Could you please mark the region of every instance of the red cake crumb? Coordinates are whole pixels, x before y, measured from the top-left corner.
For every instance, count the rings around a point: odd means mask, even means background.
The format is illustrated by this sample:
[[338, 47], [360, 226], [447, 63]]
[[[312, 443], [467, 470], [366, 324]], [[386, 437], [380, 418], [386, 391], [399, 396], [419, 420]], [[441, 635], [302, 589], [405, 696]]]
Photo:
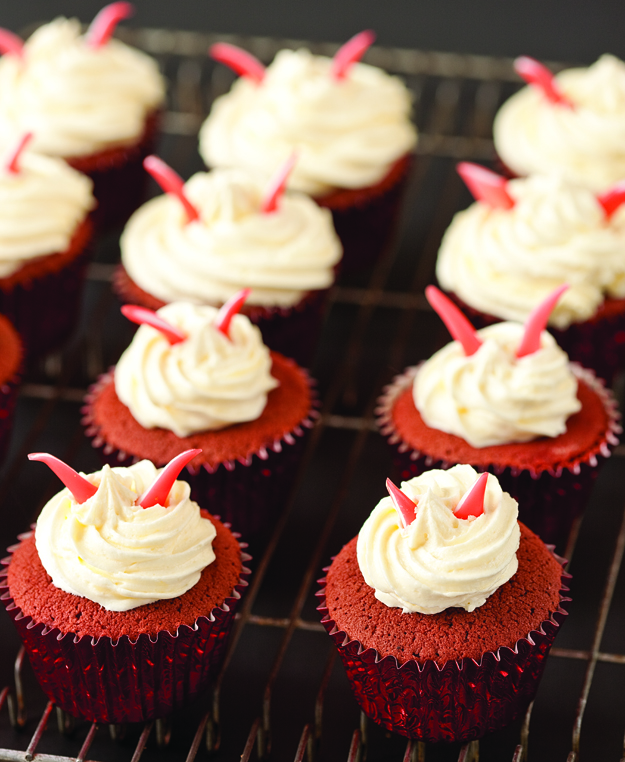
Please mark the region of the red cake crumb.
[[441, 665], [450, 660], [468, 658], [479, 660], [484, 653], [505, 646], [513, 648], [516, 642], [537, 628], [559, 607], [562, 567], [539, 538], [521, 523], [521, 542], [517, 555], [519, 565], [516, 574], [472, 613], [460, 608], [451, 608], [437, 614], [402, 613], [401, 609], [387, 606], [375, 598], [374, 590], [366, 584], [358, 565], [356, 551], [357, 537], [346, 545], [335, 559], [327, 575], [326, 600], [329, 614], [339, 629], [366, 648], [375, 648], [382, 657], [393, 654], [400, 663], [412, 659], [422, 663], [431, 659]]
[[99, 604], [86, 598], [73, 595], [56, 588], [42, 565], [36, 548], [34, 533], [22, 542], [12, 555], [7, 578], [9, 591], [16, 605], [35, 622], [58, 628], [62, 632], [97, 638], [105, 636], [115, 640], [124, 635], [133, 640], [143, 633], [154, 635], [165, 630], [174, 635], [181, 625], [193, 626], [198, 617], [207, 615], [231, 595], [240, 578], [242, 566], [241, 552], [237, 540], [221, 522], [203, 511], [203, 516], [213, 522], [217, 531], [213, 544], [216, 560], [204, 569], [197, 584], [181, 596], [148, 604], [123, 612], [108, 611]]
[[459, 437], [427, 426], [415, 406], [412, 394], [412, 384], [398, 396], [392, 411], [392, 420], [401, 439], [415, 450], [427, 455], [435, 461], [442, 460], [452, 463], [469, 463], [475, 466], [502, 466], [539, 471], [545, 469], [572, 466], [577, 462], [585, 461], [589, 453], [605, 440], [609, 425], [609, 420], [603, 401], [583, 380], [578, 381], [578, 397], [582, 405], [581, 410], [568, 418], [566, 431], [555, 438], [542, 437], [532, 441], [475, 448]]
[[149, 459], [158, 466], [164, 465], [181, 452], [188, 449], [198, 448], [203, 450], [193, 462], [194, 466], [204, 463], [214, 466], [229, 460], [234, 461], [270, 447], [296, 428], [309, 415], [311, 406], [311, 394], [307, 376], [294, 362], [276, 353], [271, 352], [273, 363], [271, 374], [279, 381], [279, 386], [269, 392], [267, 404], [261, 416], [257, 420], [233, 425], [217, 431], [198, 432], [182, 438], [170, 431], [161, 428], [145, 429], [133, 417], [129, 410], [117, 397], [112, 379], [97, 393], [91, 405], [92, 424], [99, 429], [99, 435], [108, 445], [142, 459]]

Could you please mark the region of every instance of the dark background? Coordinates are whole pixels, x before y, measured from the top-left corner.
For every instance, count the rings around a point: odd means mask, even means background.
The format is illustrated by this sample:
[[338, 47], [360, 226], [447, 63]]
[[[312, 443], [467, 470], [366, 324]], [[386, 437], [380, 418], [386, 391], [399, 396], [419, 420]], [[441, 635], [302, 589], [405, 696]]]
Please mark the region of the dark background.
[[[377, 31], [379, 44], [435, 50], [502, 56], [526, 54], [543, 59], [589, 63], [606, 51], [625, 58], [625, 1], [559, 0], [526, 0], [522, 3], [504, 0], [320, 0], [301, 2], [293, 0], [135, 0], [136, 14], [130, 24], [228, 33], [275, 36], [324, 41], [341, 42], [365, 27]], [[103, 0], [2, 0], [0, 24], [15, 31], [38, 21], [47, 21], [56, 14], [75, 15], [87, 23], [103, 4]]]

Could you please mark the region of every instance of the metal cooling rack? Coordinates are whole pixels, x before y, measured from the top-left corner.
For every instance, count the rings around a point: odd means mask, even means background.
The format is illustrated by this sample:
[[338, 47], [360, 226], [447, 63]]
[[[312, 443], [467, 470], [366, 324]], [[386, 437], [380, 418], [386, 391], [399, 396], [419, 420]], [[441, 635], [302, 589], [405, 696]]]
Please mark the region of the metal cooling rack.
[[[52, 762], [93, 759], [102, 762], [192, 760], [212, 754], [216, 760], [249, 759], [356, 761], [399, 760], [535, 760], [624, 759], [625, 706], [620, 692], [625, 664], [622, 562], [625, 539], [623, 448], [619, 450], [601, 475], [582, 525], [575, 527], [564, 552], [572, 561], [574, 601], [570, 616], [552, 652], [535, 704], [522, 722], [485, 739], [462, 746], [429, 746], [386, 734], [360, 715], [332, 646], [316, 615], [314, 594], [322, 567], [357, 530], [381, 495], [391, 461], [385, 444], [375, 430], [372, 413], [380, 388], [395, 373], [427, 356], [448, 339], [423, 297], [424, 287], [431, 281], [439, 241], [454, 212], [470, 202], [453, 168], [457, 159], [492, 160], [491, 123], [498, 106], [518, 87], [509, 59], [373, 47], [365, 60], [403, 76], [415, 94], [415, 117], [420, 130], [419, 157], [408, 189], [401, 236], [372, 272], [342, 279], [333, 289], [327, 323], [314, 367], [323, 404], [321, 420], [313, 431], [292, 499], [263, 552], [256, 554], [253, 580], [239, 613], [227, 661], [211, 693], [188, 712], [141, 727], [110, 726], [106, 729], [71, 719], [44, 700], [6, 616], [0, 622], [3, 647], [0, 666], [0, 750], [0, 760]], [[90, 270], [83, 317], [77, 337], [64, 354], [51, 356], [30, 374], [22, 388], [11, 451], [0, 475], [0, 502], [5, 546], [34, 519], [42, 505], [58, 488], [54, 479], [26, 465], [26, 452], [48, 449], [83, 470], [95, 470], [100, 464], [81, 433], [80, 404], [88, 386], [115, 361], [131, 336], [110, 291], [110, 278], [119, 254], [115, 238], [102, 241]], [[194, 138], [213, 98], [228, 89], [234, 77], [206, 57], [207, 46], [218, 40], [234, 41], [268, 62], [280, 48], [305, 46], [330, 56], [338, 46], [263, 38], [241, 38], [154, 29], [121, 30], [120, 37], [156, 56], [171, 85], [160, 155], [185, 176], [201, 168]]]

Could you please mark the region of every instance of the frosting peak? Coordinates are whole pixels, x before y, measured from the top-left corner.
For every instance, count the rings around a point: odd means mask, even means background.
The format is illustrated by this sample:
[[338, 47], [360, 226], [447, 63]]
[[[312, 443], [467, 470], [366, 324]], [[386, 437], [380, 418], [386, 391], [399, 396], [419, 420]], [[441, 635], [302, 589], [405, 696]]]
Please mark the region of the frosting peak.
[[111, 468], [107, 465], [101, 471], [85, 477], [97, 486], [97, 492], [83, 503], [77, 503], [67, 488], [62, 490], [45, 505], [36, 526], [36, 546], [43, 565], [57, 589], [95, 601], [110, 611], [124, 611], [159, 600], [178, 597], [195, 585], [203, 569], [216, 559], [211, 545], [216, 533], [213, 523], [201, 517], [198, 505], [190, 500], [190, 486], [185, 482], [175, 481], [165, 507], [159, 504], [143, 509], [136, 500], [156, 479], [158, 471], [150, 461], [142, 461], [128, 468]]
[[471, 466], [457, 465], [447, 471], [432, 470], [401, 484], [402, 491], [418, 504], [414, 521], [404, 530], [390, 498], [385, 498], [377, 505], [359, 533], [357, 547], [358, 562], [366, 583], [375, 590], [375, 597], [388, 606], [402, 608], [404, 613], [415, 612], [433, 615], [450, 607], [461, 607], [471, 612], [480, 605], [517, 571], [516, 553], [520, 537], [517, 502], [501, 489], [496, 477], [489, 474], [486, 487], [483, 514], [476, 518], [458, 519], [453, 512], [464, 495], [472, 488], [479, 476]]
[[307, 49], [279, 51], [260, 84], [240, 78], [229, 93], [217, 99], [200, 133], [200, 151], [208, 166], [244, 167], [255, 170], [268, 177], [295, 148], [300, 158], [289, 179], [289, 187], [319, 197], [334, 188], [360, 188], [375, 184], [382, 179], [396, 160], [412, 150], [416, 142], [416, 131], [410, 121], [411, 99], [409, 92], [399, 78], [390, 76], [378, 68], [359, 63], [354, 64], [345, 78], [339, 79], [332, 75], [332, 59], [311, 54]]
[[113, 39], [100, 47], [89, 46], [81, 33], [79, 20], [60, 17], [36, 30], [25, 44], [23, 59], [5, 55], [0, 62], [0, 124], [7, 130], [19, 133], [30, 129], [35, 133], [34, 146], [37, 151], [52, 155], [71, 157], [94, 153], [116, 144], [131, 142], [141, 135], [147, 113], [158, 107], [164, 96], [164, 85], [156, 63], [147, 55]]
[[581, 405], [577, 397], [577, 382], [568, 365], [568, 358], [548, 332], [543, 331], [539, 350], [518, 359], [516, 354], [524, 332], [523, 325], [507, 322], [493, 325], [478, 331], [482, 344], [474, 354], [467, 357], [457, 342], [450, 343], [421, 366], [414, 381], [413, 394], [415, 404], [427, 426], [461, 437], [476, 448], [515, 442], [526, 442], [541, 436], [555, 437], [565, 431], [567, 418], [580, 409]]
[[271, 357], [261, 338], [260, 332], [244, 315], [233, 315], [228, 338], [214, 325], [219, 311], [214, 308], [183, 303], [172, 303], [160, 309], [157, 314], [187, 335], [186, 340], [172, 345], [158, 330], [147, 325], [140, 326], [131, 343], [120, 359], [115, 370], [115, 389], [119, 398], [129, 409], [135, 419], [145, 428], [164, 428], [172, 431], [180, 438], [196, 432], [223, 428], [231, 424], [258, 419], [265, 407], [268, 392], [279, 383], [271, 376]]

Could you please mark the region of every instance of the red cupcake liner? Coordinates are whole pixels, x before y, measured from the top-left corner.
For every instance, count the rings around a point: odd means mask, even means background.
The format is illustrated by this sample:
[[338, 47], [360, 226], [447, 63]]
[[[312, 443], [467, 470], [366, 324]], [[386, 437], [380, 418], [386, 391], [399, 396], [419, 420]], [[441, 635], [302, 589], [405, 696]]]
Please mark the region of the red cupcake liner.
[[143, 160], [148, 155], [154, 153], [159, 136], [161, 112], [156, 111], [147, 115], [143, 132], [137, 141], [129, 145], [118, 146], [85, 156], [67, 157], [66, 161], [75, 169], [89, 176], [94, 184], [93, 192], [98, 204], [93, 216], [98, 231], [107, 232], [124, 224], [132, 214], [145, 200], [149, 176], [143, 168]]
[[[519, 520], [540, 536], [543, 541], [561, 547], [566, 543], [574, 521], [583, 513], [602, 462], [611, 455], [611, 449], [619, 443], [618, 436], [621, 432], [620, 417], [615, 399], [593, 372], [572, 363], [570, 367], [577, 378], [587, 384], [601, 399], [608, 418], [606, 437], [593, 448], [567, 465], [547, 466], [537, 469], [524, 469], [499, 463], [483, 464], [470, 464], [479, 472], [488, 471], [496, 475], [502, 488], [516, 499], [519, 505]], [[376, 408], [377, 424], [392, 450], [394, 463], [403, 481], [415, 477], [430, 469], [450, 469], [456, 462], [433, 458], [426, 453], [414, 449], [400, 438], [394, 427], [392, 410], [397, 397], [412, 384], [420, 365], [408, 368], [385, 388]]]
[[19, 374], [15, 374], [12, 378], [0, 385], [0, 463], [2, 462], [8, 449], [13, 423], [14, 414], [21, 378]]
[[[606, 298], [593, 317], [586, 321], [572, 324], [567, 329], [559, 329], [548, 326], [549, 331], [572, 361], [592, 370], [611, 387], [618, 371], [625, 369], [625, 299]], [[474, 309], [453, 293], [447, 293], [467, 316], [477, 329], [501, 322], [501, 318]]]
[[0, 280], [0, 312], [8, 317], [20, 335], [25, 347], [27, 360], [32, 361], [63, 345], [72, 334], [78, 321], [85, 273], [91, 251], [92, 223], [88, 217], [78, 228], [66, 252], [52, 254], [25, 264], [18, 272]]
[[[115, 641], [105, 636], [95, 639], [87, 636], [79, 637], [35, 621], [16, 605], [7, 589], [0, 597], [22, 640], [34, 672], [45, 694], [61, 708], [74, 716], [80, 716], [90, 721], [112, 723], [140, 722], [164, 716], [188, 703], [204, 690], [221, 665], [241, 592], [248, 584], [249, 569], [243, 565], [240, 578], [231, 595], [208, 615], [199, 617], [192, 626], [182, 625], [174, 634], [164, 630], [153, 637], [143, 633], [134, 641], [124, 635]], [[4, 578], [0, 583], [0, 589], [9, 587]], [[6, 566], [11, 562], [8, 556], [0, 562]], [[251, 558], [242, 551], [243, 563]], [[7, 551], [11, 553], [19, 546], [13, 545]], [[0, 576], [7, 578], [5, 569]], [[29, 532], [18, 539], [29, 537]]]
[[[564, 607], [571, 599], [563, 595], [569, 590], [564, 581], [571, 576], [563, 570], [559, 608], [536, 629], [517, 641], [513, 649], [506, 646], [483, 654], [479, 660], [468, 658], [447, 661], [442, 667], [432, 660], [420, 663], [412, 659], [400, 664], [394, 656], [383, 657], [376, 649], [366, 648], [357, 640], [351, 640], [329, 615], [325, 595], [326, 577], [318, 581], [323, 587], [316, 594], [320, 599], [321, 622], [336, 645], [356, 700], [366, 715], [387, 730], [411, 738], [429, 742], [467, 742], [504, 727], [525, 712], [536, 693], [549, 651], [561, 624], [568, 613]], [[555, 559], [564, 566], [565, 560], [554, 554]]]
[[[188, 465], [179, 476], [191, 485], [191, 498], [225, 521], [251, 541], [263, 540], [271, 531], [284, 508], [297, 474], [297, 467], [303, 453], [309, 430], [313, 428], [318, 417], [318, 400], [313, 396], [311, 409], [306, 417], [290, 432], [249, 456], [235, 460], [228, 460], [216, 465], [205, 463], [198, 467]], [[112, 466], [128, 466], [138, 462], [139, 458], [116, 448], [107, 443], [101, 435], [91, 411], [91, 403], [106, 385], [113, 382], [113, 369], [102, 376], [90, 389], [85, 399], [86, 404], [82, 410], [86, 436], [91, 438], [93, 447], [98, 450], [103, 461]], [[154, 462], [158, 468], [167, 464]], [[312, 378], [307, 379], [312, 388]]]
[[395, 230], [401, 209], [401, 205], [411, 170], [416, 160], [412, 153], [400, 158], [391, 168], [388, 174], [378, 184], [366, 188], [350, 190], [338, 190], [324, 196], [314, 198], [318, 205], [332, 211], [334, 226], [343, 246], [343, 255], [340, 265], [340, 271], [353, 272], [372, 266], [385, 251]]
[[[329, 296], [329, 289], [307, 291], [299, 302], [291, 307], [265, 306], [244, 304], [241, 310], [260, 330], [266, 346], [294, 360], [302, 367], [309, 367], [314, 358]], [[125, 304], [133, 304], [157, 311], [168, 303], [143, 290], [131, 279], [123, 265], [119, 265], [114, 272], [113, 281], [113, 290], [119, 300]], [[221, 303], [212, 305], [220, 308]]]

